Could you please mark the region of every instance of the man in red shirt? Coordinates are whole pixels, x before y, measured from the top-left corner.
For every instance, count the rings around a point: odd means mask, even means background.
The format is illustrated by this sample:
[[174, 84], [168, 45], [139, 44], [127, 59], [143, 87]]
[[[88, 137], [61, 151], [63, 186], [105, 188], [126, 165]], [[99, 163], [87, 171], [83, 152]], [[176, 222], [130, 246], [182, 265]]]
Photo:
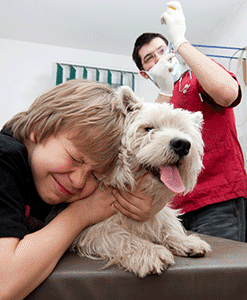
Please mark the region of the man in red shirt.
[[156, 102], [170, 102], [176, 108], [183, 108], [194, 112], [199, 111], [203, 112], [204, 121], [202, 134], [205, 145], [203, 162], [204, 168], [199, 176], [197, 185], [192, 192], [184, 196], [176, 196], [171, 205], [177, 209], [181, 209], [183, 213], [182, 220], [186, 229], [210, 235], [227, 238], [244, 242], [246, 238], [246, 221], [247, 185], [243, 154], [237, 136], [233, 107], [239, 104], [241, 100], [241, 90], [235, 75], [231, 73], [193, 47], [185, 38], [186, 25], [180, 2], [172, 1], [167, 4], [168, 10], [161, 16], [161, 21], [166, 24], [169, 38], [175, 51], [179, 53], [191, 69], [182, 74], [179, 63], [172, 53], [168, 53], [168, 41], [161, 34], [149, 33], [142, 34], [136, 41], [132, 56], [143, 77], [156, 83], [160, 90]]

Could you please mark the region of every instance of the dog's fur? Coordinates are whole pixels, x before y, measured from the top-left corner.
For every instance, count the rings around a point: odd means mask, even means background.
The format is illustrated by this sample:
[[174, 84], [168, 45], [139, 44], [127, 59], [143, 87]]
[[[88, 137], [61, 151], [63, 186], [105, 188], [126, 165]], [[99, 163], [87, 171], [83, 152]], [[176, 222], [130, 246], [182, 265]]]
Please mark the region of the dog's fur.
[[[199, 173], [202, 167], [203, 144], [201, 134], [202, 115], [200, 112], [194, 113], [180, 109], [175, 109], [170, 105], [165, 103], [161, 104], [143, 103], [136, 97], [129, 87], [121, 87], [117, 95], [118, 101], [126, 115], [122, 144], [115, 169], [103, 179], [101, 184], [113, 186], [120, 190], [133, 190], [138, 186], [139, 190], [152, 196], [154, 200], [154, 207], [150, 219], [144, 223], [135, 221], [126, 217], [119, 212], [111, 217], [84, 230], [73, 242], [71, 249], [81, 255], [96, 259], [103, 259], [107, 261], [107, 266], [114, 264], [132, 272], [142, 278], [150, 273], [160, 273], [174, 263], [173, 255], [186, 256], [202, 256], [210, 250], [210, 246], [194, 234], [188, 236], [177, 217], [178, 213], [166, 204], [176, 195], [160, 179], [160, 167], [168, 165], [177, 166], [185, 188], [184, 194], [190, 191], [194, 188]], [[184, 139], [190, 142], [189, 154], [178, 155], [170, 145], [173, 138]]]

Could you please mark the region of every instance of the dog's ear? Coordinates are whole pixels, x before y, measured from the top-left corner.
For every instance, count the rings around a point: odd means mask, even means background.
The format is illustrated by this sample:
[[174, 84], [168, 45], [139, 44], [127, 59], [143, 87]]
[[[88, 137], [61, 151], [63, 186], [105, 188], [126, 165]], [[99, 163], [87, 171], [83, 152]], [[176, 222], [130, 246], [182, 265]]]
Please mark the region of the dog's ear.
[[122, 103], [125, 113], [128, 113], [134, 111], [135, 109], [139, 109], [142, 105], [142, 101], [138, 98], [137, 97], [129, 86], [121, 86], [117, 91], [117, 100], [121, 103]]
[[202, 113], [198, 111], [199, 112], [196, 112], [191, 114], [192, 116], [193, 121], [197, 124], [199, 128], [201, 128], [203, 123], [203, 117]]

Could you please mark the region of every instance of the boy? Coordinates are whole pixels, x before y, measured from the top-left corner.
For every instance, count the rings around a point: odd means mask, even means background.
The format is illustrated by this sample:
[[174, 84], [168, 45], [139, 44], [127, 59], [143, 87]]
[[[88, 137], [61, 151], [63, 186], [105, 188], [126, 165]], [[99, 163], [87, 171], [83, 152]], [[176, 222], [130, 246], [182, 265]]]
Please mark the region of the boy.
[[[98, 222], [114, 214], [116, 209], [135, 220], [144, 221], [149, 215], [151, 208], [152, 200], [138, 193], [121, 195], [118, 191], [114, 191], [110, 188], [104, 191], [98, 189], [100, 175], [109, 171], [114, 164], [121, 139], [124, 116], [116, 100], [113, 90], [103, 84], [81, 80], [71, 80], [54, 88], [49, 92], [37, 98], [27, 111], [18, 114], [5, 124], [0, 134], [0, 276], [0, 299], [23, 299], [49, 276], [59, 260], [74, 239], [85, 227]], [[65, 203], [69, 205], [47, 225], [43, 226], [46, 217], [50, 211], [52, 206], [60, 203]]]

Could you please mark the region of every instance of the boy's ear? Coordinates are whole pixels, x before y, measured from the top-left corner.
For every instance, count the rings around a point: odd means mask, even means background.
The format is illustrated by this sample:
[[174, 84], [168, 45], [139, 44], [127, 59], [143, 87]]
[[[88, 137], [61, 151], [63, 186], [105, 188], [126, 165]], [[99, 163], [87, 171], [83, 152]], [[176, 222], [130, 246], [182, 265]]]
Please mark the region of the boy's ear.
[[149, 76], [146, 74], [147, 73], [141, 70], [139, 72], [141, 76], [145, 78], [145, 79], [149, 79]]

